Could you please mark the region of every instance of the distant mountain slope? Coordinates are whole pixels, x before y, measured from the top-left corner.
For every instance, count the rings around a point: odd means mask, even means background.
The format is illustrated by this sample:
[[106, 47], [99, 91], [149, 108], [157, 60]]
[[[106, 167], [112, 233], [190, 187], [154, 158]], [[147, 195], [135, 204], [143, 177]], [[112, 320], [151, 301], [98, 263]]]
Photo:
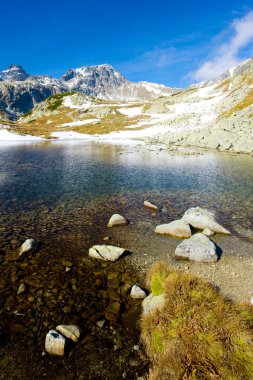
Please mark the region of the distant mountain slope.
[[[171, 149], [184, 146], [191, 146], [216, 149], [223, 151], [253, 153], [253, 59], [250, 59], [225, 73], [215, 80], [201, 84], [144, 102], [129, 102], [97, 99], [75, 92], [71, 92], [55, 95], [37, 105], [30, 113], [19, 120], [14, 130], [19, 133], [26, 133], [39, 136], [60, 136], [62, 132], [67, 133], [72, 131], [92, 135], [104, 136], [110, 134], [107, 138], [132, 138], [143, 139], [150, 143], [166, 144]], [[118, 100], [126, 93], [131, 100], [132, 90], [134, 95], [139, 91], [144, 97], [144, 92], [149, 89], [150, 83], [141, 82], [129, 87], [122, 76], [114, 79], [122, 82], [117, 89]], [[152, 83], [152, 92], [157, 88]], [[111, 86], [110, 91], [113, 99], [113, 91]], [[107, 87], [107, 98], [109, 91], [109, 87]], [[104, 78], [99, 80], [101, 85]], [[77, 80], [80, 85], [80, 76]], [[77, 77], [74, 75], [70, 81]], [[157, 89], [159, 94], [160, 84]]]
[[110, 65], [105, 64], [94, 66], [86, 66], [76, 69], [69, 69], [59, 80], [48, 76], [29, 76], [20, 65], [10, 65], [7, 70], [0, 72], [0, 107], [6, 119], [14, 119], [31, 110], [37, 104], [48, 97], [58, 93], [69, 91], [77, 91], [86, 95], [103, 99], [119, 100], [128, 101], [128, 100], [139, 101], [149, 100], [155, 97], [169, 95], [177, 90], [157, 84], [142, 82], [132, 82], [128, 81]]

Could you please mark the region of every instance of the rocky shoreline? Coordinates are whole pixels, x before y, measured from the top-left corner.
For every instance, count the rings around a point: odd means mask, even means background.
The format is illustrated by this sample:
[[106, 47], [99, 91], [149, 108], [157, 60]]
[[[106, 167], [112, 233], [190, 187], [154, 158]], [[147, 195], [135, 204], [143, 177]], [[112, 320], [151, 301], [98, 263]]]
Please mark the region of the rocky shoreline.
[[[161, 216], [158, 211], [143, 208], [142, 213], [146, 215], [146, 220], [138, 220], [135, 210], [118, 203], [118, 209], [130, 220], [129, 224], [115, 228], [107, 228], [109, 213], [94, 213], [95, 209], [90, 210], [89, 218], [91, 226], [81, 240], [67, 229], [64, 235], [57, 233], [52, 241], [41, 242], [38, 251], [27, 256], [22, 260], [12, 261], [5, 260], [5, 256], [1, 255], [0, 310], [1, 343], [0, 350], [1, 376], [10, 379], [18, 378], [97, 379], [140, 379], [147, 374], [149, 365], [144, 348], [139, 340], [139, 327], [137, 322], [141, 312], [141, 300], [130, 297], [131, 288], [135, 283], [145, 290], [146, 273], [155, 261], [164, 260], [173, 268], [184, 272], [193, 273], [210, 281], [220, 288], [222, 294], [236, 301], [249, 303], [252, 292], [252, 242], [233, 236], [216, 235], [212, 238], [221, 248], [223, 252], [218, 263], [208, 264], [177, 260], [173, 254], [181, 239], [155, 234], [154, 228]], [[45, 337], [49, 330], [60, 324], [80, 326], [83, 332], [78, 343], [68, 356], [60, 359], [45, 354]], [[130, 253], [117, 261], [110, 262], [88, 258], [88, 248], [97, 243], [125, 247]], [[14, 357], [16, 362], [10, 374], [10, 361]], [[26, 285], [20, 294], [20, 284]], [[17, 247], [20, 241], [13, 242]]]

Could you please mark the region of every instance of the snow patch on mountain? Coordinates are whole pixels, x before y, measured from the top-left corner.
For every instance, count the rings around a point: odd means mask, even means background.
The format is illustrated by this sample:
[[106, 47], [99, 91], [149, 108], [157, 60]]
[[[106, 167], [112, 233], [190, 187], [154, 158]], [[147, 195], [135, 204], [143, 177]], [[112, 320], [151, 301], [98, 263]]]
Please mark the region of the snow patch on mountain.
[[76, 121], [62, 124], [61, 126], [65, 127], [78, 126], [89, 124], [91, 124], [96, 123], [100, 121], [100, 119], [88, 119], [86, 120]]
[[132, 107], [130, 108], [122, 108], [118, 109], [119, 112], [124, 115], [131, 117], [137, 116], [142, 114], [143, 112], [143, 108], [141, 107]]

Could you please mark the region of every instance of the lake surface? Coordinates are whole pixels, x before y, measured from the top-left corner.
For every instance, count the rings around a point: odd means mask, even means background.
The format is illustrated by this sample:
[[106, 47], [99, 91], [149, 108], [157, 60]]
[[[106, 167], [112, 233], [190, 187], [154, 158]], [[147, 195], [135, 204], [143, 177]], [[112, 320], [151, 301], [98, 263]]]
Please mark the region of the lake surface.
[[62, 223], [66, 231], [68, 225], [77, 231], [80, 226], [80, 218], [86, 218], [80, 211], [85, 210], [97, 220], [99, 212], [103, 221], [113, 212], [120, 211], [131, 215], [131, 221], [144, 219], [143, 208], [143, 201], [147, 199], [160, 206], [160, 222], [165, 223], [181, 216], [187, 208], [197, 206], [205, 207], [215, 211], [220, 221], [235, 234], [253, 239], [253, 158], [245, 155], [235, 155], [212, 152], [196, 155], [172, 155], [157, 148], [147, 148], [140, 146], [130, 146], [124, 147], [87, 142], [56, 142], [52, 143], [0, 147], [0, 220], [1, 244], [0, 248], [4, 249], [14, 239], [14, 245], [30, 234], [39, 234], [43, 231], [50, 230], [60, 232]]

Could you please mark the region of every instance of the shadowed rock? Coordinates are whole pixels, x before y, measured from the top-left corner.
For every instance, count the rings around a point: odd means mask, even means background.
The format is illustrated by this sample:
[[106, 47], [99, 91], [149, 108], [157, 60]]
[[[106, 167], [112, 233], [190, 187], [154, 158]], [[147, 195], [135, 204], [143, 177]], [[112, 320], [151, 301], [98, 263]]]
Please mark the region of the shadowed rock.
[[177, 246], [175, 253], [176, 258], [180, 259], [184, 259], [199, 262], [215, 262], [218, 260], [217, 247], [208, 237], [201, 233], [197, 233], [190, 238], [185, 240]]

